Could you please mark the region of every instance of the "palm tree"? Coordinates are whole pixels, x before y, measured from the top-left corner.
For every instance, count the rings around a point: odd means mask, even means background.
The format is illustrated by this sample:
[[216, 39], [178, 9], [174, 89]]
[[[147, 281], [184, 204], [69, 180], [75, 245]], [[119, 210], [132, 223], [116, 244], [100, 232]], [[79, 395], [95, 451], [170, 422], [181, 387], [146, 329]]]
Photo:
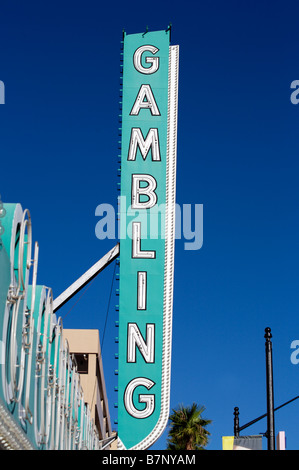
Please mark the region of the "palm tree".
[[204, 419], [201, 416], [205, 409], [203, 406], [198, 406], [195, 402], [190, 406], [185, 407], [180, 404], [177, 410], [172, 409], [172, 413], [169, 418], [170, 422], [170, 427], [168, 435], [168, 450], [203, 450], [206, 445], [207, 445], [210, 434], [206, 428], [213, 421]]

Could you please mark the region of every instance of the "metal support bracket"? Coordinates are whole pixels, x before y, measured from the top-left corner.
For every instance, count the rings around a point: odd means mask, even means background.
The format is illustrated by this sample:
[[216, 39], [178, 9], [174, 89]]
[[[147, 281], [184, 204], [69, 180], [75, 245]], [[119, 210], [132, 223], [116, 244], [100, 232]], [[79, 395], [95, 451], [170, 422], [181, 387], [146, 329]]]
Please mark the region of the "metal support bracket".
[[119, 243], [113, 248], [96, 263], [78, 279], [70, 286], [56, 298], [53, 302], [53, 311], [54, 313], [60, 308], [76, 294], [95, 277], [105, 268], [113, 261], [118, 257], [119, 253]]

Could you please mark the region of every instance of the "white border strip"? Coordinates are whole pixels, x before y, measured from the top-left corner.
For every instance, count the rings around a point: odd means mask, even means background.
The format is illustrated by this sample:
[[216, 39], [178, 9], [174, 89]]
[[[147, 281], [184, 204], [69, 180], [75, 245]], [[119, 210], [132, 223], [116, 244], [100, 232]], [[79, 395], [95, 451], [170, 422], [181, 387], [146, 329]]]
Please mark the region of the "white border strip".
[[[178, 76], [179, 54], [179, 45], [169, 47], [168, 98], [168, 118], [167, 141], [166, 193], [165, 241], [164, 295], [163, 328], [162, 382], [161, 387], [161, 412], [157, 423], [152, 431], [145, 439], [135, 446], [130, 449], [135, 450], [144, 450], [149, 448], [162, 434], [167, 424], [169, 418], [170, 396], [171, 358], [172, 336], [173, 285], [174, 259], [175, 231], [175, 212], [176, 190], [176, 167], [177, 145], [177, 119], [178, 97]], [[119, 438], [118, 445], [118, 449], [123, 450], [126, 448]]]

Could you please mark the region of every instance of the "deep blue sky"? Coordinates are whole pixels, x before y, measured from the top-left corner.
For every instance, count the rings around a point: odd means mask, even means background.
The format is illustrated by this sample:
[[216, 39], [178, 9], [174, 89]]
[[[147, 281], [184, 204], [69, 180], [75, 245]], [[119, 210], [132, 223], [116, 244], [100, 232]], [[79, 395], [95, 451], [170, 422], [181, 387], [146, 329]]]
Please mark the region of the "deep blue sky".
[[[128, 33], [165, 29], [172, 22], [172, 43], [180, 46], [179, 112], [177, 185], [177, 203], [204, 204], [204, 244], [199, 251], [184, 251], [183, 239], [176, 242], [171, 407], [196, 402], [206, 407], [204, 417], [213, 420], [209, 449], [221, 449], [221, 436], [233, 433], [233, 408], [239, 405], [241, 425], [266, 412], [264, 329], [270, 325], [273, 335], [274, 384], [275, 407], [299, 394], [299, 366], [291, 363], [291, 342], [299, 338], [299, 226], [298, 155], [299, 106], [290, 103], [291, 82], [299, 78], [298, 1], [279, 1], [149, 2], [50, 1], [12, 1], [1, 4], [0, 27], [0, 78], [6, 85], [6, 104], [0, 107], [0, 192], [5, 202], [17, 202], [30, 209], [33, 222], [33, 237], [40, 245], [38, 283], [52, 286], [55, 298], [114, 245], [114, 240], [99, 241], [95, 235], [95, 208], [102, 203], [116, 204], [118, 138], [120, 43], [123, 28]], [[103, 335], [114, 265], [97, 278], [79, 301], [78, 296], [61, 310], [65, 328], [98, 328]], [[114, 306], [117, 300], [113, 292], [103, 346], [103, 357], [112, 421], [116, 416], [114, 408], [116, 378], [113, 372], [117, 367], [114, 322], [117, 318]], [[275, 414], [276, 431], [286, 431], [288, 449], [299, 449], [298, 415], [299, 403], [295, 401]], [[243, 434], [254, 434], [267, 431], [264, 419]], [[165, 436], [155, 446], [164, 449]]]

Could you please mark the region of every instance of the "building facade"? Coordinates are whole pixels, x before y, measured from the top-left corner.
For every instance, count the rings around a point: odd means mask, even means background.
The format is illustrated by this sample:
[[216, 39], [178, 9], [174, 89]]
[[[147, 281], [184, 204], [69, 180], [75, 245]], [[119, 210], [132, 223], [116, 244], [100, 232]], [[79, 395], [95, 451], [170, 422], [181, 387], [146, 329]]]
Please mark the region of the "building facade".
[[100, 447], [105, 448], [113, 448], [114, 437], [115, 433], [112, 432], [103, 368], [99, 335], [99, 331], [95, 329], [90, 330], [74, 329], [63, 329], [64, 338], [68, 341], [70, 353], [73, 357], [78, 371], [80, 375], [80, 380], [84, 395], [85, 403], [89, 405], [91, 416], [99, 433]]

